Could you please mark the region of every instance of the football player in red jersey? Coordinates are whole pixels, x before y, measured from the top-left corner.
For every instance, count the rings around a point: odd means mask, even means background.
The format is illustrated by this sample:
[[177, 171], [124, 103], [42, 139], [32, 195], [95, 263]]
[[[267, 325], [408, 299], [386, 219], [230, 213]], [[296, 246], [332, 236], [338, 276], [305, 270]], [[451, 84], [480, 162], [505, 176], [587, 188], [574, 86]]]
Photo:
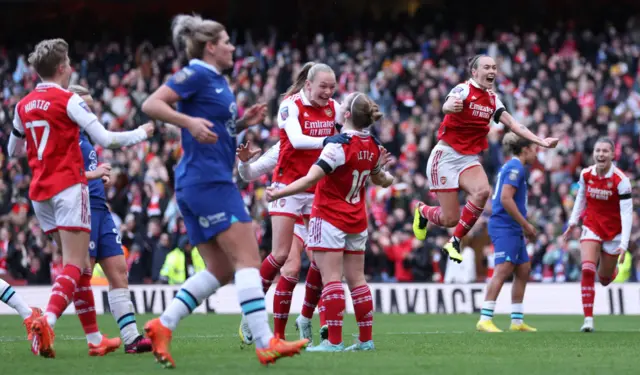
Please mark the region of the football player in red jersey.
[[[593, 306], [595, 298], [595, 280], [596, 270], [601, 284], [606, 287], [617, 277], [617, 261], [623, 262], [625, 253], [628, 248], [632, 224], [633, 204], [631, 194], [632, 190], [630, 180], [612, 162], [614, 154], [614, 144], [610, 139], [602, 138], [595, 143], [593, 155], [595, 164], [583, 170], [580, 175], [579, 188], [567, 229], [562, 236], [567, 240], [582, 218], [582, 234], [580, 240], [582, 267], [581, 285], [583, 309], [585, 317], [581, 332], [590, 332], [594, 331], [593, 314]], [[600, 261], [599, 267], [595, 267]]]
[[45, 314], [33, 321], [32, 328], [32, 351], [44, 357], [55, 358], [53, 326], [71, 301], [84, 312], [78, 314], [79, 318], [90, 320], [92, 324], [82, 324], [91, 328], [91, 333], [86, 331], [90, 354], [102, 355], [119, 347], [122, 341], [118, 338], [108, 339], [98, 332], [90, 282], [92, 273], [89, 267], [89, 235], [91, 228], [89, 194], [82, 155], [79, 144], [79, 128], [84, 131], [97, 143], [105, 147], [115, 148], [141, 142], [153, 133], [153, 126], [147, 125], [130, 132], [116, 133], [107, 131], [81, 98], [67, 90], [71, 74], [68, 53], [68, 45], [62, 38], [39, 42], [29, 57], [29, 61], [43, 81], [16, 105], [13, 129], [7, 146], [10, 157], [22, 151], [26, 145], [27, 157], [33, 176], [29, 191], [29, 196], [42, 229], [47, 233], [52, 233], [62, 250], [64, 266], [62, 272], [55, 280], [52, 292]]
[[381, 150], [375, 139], [368, 133], [367, 128], [382, 117], [376, 104], [364, 94], [352, 93], [343, 103], [341, 113], [344, 119], [342, 132], [352, 136], [348, 145], [332, 144], [325, 146], [319, 158], [305, 176], [282, 188], [270, 187], [267, 191], [267, 201], [273, 201], [299, 193], [317, 184], [309, 226], [308, 248], [313, 252], [314, 260], [320, 271], [324, 286], [322, 296], [328, 327], [328, 339], [317, 346], [308, 348], [307, 351], [340, 351], [345, 350], [342, 338], [342, 319], [345, 308], [345, 296], [341, 281], [343, 274], [350, 289], [360, 333], [357, 343], [346, 350], [373, 350], [372, 330], [373, 318], [373, 304], [371, 294], [364, 275], [364, 252], [368, 236], [368, 226], [364, 195], [366, 181], [371, 177], [372, 183], [387, 187], [393, 183], [393, 176], [381, 169], [388, 159], [386, 150]]
[[[305, 64], [294, 83], [285, 94], [278, 113], [278, 125], [280, 129], [280, 146], [277, 163], [273, 175], [274, 186], [282, 187], [305, 175], [320, 154], [322, 147], [328, 143], [347, 143], [349, 137], [345, 134], [335, 134], [337, 104], [332, 98], [335, 92], [336, 84], [335, 74], [331, 68], [324, 64], [310, 62]], [[306, 191], [268, 205], [272, 226], [272, 252], [262, 263], [260, 273], [263, 283], [263, 291], [267, 292], [273, 280], [289, 256], [294, 230], [295, 221], [298, 217], [309, 218], [313, 197], [313, 186]], [[280, 295], [291, 293], [298, 281], [299, 265], [286, 271], [292, 271], [285, 273], [281, 272], [282, 279], [278, 282], [277, 291]], [[243, 341], [252, 336], [244, 316], [240, 326], [240, 334]], [[301, 327], [298, 319], [296, 323], [300, 332], [311, 332], [310, 321], [303, 321]], [[299, 252], [295, 260], [300, 263]]]
[[[545, 148], [554, 148], [559, 140], [555, 138], [540, 139], [523, 125], [518, 123], [506, 110], [504, 106], [492, 89], [497, 73], [497, 65], [493, 58], [485, 55], [477, 55], [469, 62], [469, 68], [472, 78], [454, 87], [449, 94], [443, 106], [444, 118], [439, 129], [438, 137], [439, 141], [431, 152], [426, 172], [430, 190], [436, 193], [440, 206], [429, 206], [421, 202], [416, 205], [413, 227], [415, 236], [422, 241], [427, 237], [427, 222], [443, 227], [456, 227], [452, 237], [442, 250], [454, 261], [459, 263], [463, 260], [460, 251], [460, 241], [469, 231], [481, 215], [491, 190], [487, 176], [481, 165], [478, 154], [488, 147], [487, 135], [493, 122], [501, 122], [509, 128], [517, 135]], [[464, 190], [468, 195], [468, 200], [461, 213], [458, 198], [458, 189]]]

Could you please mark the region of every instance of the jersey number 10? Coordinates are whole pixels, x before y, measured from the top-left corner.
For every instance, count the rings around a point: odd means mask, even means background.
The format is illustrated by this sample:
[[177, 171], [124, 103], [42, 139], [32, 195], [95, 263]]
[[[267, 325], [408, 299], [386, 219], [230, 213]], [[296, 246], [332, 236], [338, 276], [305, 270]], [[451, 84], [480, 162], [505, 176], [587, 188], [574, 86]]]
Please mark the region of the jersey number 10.
[[348, 203], [352, 204], [356, 204], [360, 201], [361, 197], [360, 196], [360, 192], [364, 185], [367, 179], [371, 172], [370, 170], [366, 170], [361, 173], [357, 170], [354, 170], [352, 174], [353, 174], [352, 186], [346, 198], [345, 199]]
[[[37, 154], [38, 160], [42, 160], [50, 132], [50, 126], [48, 122], [44, 120], [38, 120], [34, 121], [25, 123], [26, 128], [30, 129], [31, 134], [33, 138], [35, 145], [37, 148]], [[38, 141], [35, 128], [39, 127], [44, 128], [42, 136], [40, 142]]]

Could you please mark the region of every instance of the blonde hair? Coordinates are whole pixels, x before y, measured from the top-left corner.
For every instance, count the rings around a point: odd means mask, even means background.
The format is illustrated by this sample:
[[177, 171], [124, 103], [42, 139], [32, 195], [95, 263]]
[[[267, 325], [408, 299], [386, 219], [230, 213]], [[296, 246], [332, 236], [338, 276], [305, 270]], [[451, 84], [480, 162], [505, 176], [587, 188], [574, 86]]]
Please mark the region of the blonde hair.
[[502, 143], [505, 153], [513, 155], [520, 155], [523, 149], [532, 145], [534, 143], [526, 139], [520, 137], [512, 132], [508, 132], [504, 137]]
[[366, 94], [358, 93], [353, 96], [347, 104], [347, 106], [350, 110], [351, 114], [351, 121], [354, 127], [361, 129], [366, 128], [383, 117], [383, 115], [379, 110], [378, 105], [370, 98]]
[[225, 27], [221, 24], [212, 20], [204, 19], [198, 15], [186, 15], [182, 14], [173, 18], [171, 29], [174, 46], [179, 50], [184, 46], [188, 58], [203, 58], [205, 48], [207, 41], [217, 45], [220, 38], [220, 34], [225, 31]]
[[89, 96], [91, 95], [88, 89], [82, 86], [78, 85], [70, 85], [67, 90], [80, 96]]
[[302, 68], [296, 77], [294, 82], [287, 90], [283, 95], [283, 97], [288, 97], [298, 92], [303, 89], [308, 76], [311, 69], [317, 63], [313, 62], [307, 62]]
[[59, 65], [65, 63], [68, 56], [68, 43], [62, 39], [50, 39], [48, 40], [44, 40], [38, 43], [33, 52], [31, 52], [28, 58], [29, 64], [33, 65], [38, 75], [42, 78], [50, 78], [54, 77]]

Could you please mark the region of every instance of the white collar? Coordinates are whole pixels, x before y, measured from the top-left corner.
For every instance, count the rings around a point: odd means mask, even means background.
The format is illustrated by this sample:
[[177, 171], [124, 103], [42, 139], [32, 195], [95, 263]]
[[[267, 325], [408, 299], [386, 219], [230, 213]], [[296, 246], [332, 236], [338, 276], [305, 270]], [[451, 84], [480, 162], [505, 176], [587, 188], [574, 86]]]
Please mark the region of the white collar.
[[49, 88], [53, 87], [62, 89], [62, 87], [58, 84], [54, 82], [44, 81], [37, 84], [36, 88]]
[[371, 135], [369, 131], [367, 130], [360, 131], [352, 129], [347, 129], [343, 128], [341, 132], [341, 133], [354, 135], [362, 137], [367, 137]]
[[200, 59], [192, 59], [189, 61], [189, 65], [198, 65], [210, 70], [214, 72], [219, 75], [220, 75], [220, 72], [212, 65]]
[[[616, 167], [612, 162], [612, 164], [608, 172], [606, 173], [605, 178], [611, 178], [614, 173]], [[593, 176], [597, 176], [597, 169], [595, 165], [594, 165], [591, 172]]]
[[307, 99], [306, 94], [305, 96], [304, 88], [299, 92], [301, 99], [301, 100], [304, 106], [312, 106], [311, 102]]
[[473, 78], [470, 78], [469, 82], [475, 87], [482, 90], [486, 91], [486, 89], [485, 89], [478, 84]]

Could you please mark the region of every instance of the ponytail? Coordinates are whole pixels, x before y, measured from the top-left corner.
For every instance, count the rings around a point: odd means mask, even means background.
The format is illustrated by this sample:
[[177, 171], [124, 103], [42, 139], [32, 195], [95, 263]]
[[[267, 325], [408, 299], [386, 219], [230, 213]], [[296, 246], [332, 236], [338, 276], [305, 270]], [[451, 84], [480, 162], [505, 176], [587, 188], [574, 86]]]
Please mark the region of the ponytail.
[[303, 89], [308, 76], [311, 69], [315, 64], [314, 62], [307, 62], [302, 68], [296, 77], [294, 82], [283, 95], [284, 98], [288, 97], [295, 94]]

